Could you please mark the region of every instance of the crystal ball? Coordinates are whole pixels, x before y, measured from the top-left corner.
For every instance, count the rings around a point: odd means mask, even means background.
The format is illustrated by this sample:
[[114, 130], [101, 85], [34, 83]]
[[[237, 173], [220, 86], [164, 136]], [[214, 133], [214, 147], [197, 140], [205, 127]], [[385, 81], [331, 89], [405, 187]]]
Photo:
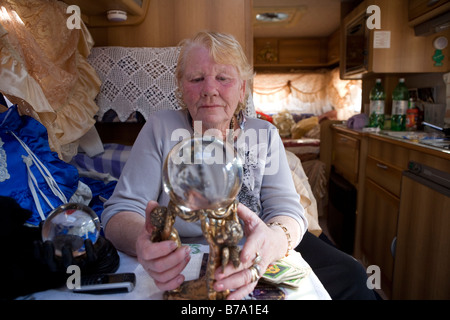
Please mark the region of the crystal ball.
[[70, 246], [74, 257], [80, 256], [85, 253], [85, 249], [84, 240], [89, 239], [95, 244], [100, 234], [101, 227], [99, 219], [95, 212], [89, 207], [85, 205], [77, 203], [68, 203], [58, 207], [51, 212], [45, 221], [42, 228], [42, 239], [44, 242], [48, 240], [52, 241], [55, 248], [55, 255], [61, 256], [63, 246]]
[[170, 196], [172, 201], [185, 211], [190, 211], [202, 209], [215, 209], [224, 208], [230, 205], [235, 199], [241, 187], [243, 174], [242, 161], [233, 146], [219, 139], [210, 137], [195, 137], [183, 140], [174, 146], [166, 158], [163, 169], [163, 182], [165, 190]]

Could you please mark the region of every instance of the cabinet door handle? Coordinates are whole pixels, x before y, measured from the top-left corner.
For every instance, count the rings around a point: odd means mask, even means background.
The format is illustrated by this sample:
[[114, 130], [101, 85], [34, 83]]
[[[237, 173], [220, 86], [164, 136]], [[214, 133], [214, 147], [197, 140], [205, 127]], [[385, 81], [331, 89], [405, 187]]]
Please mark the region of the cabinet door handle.
[[388, 169], [388, 166], [387, 166], [383, 164], [378, 163], [375, 165], [379, 168], [386, 170]]
[[392, 241], [391, 244], [390, 249], [392, 257], [395, 258], [396, 249], [396, 245], [397, 237], [395, 236]]

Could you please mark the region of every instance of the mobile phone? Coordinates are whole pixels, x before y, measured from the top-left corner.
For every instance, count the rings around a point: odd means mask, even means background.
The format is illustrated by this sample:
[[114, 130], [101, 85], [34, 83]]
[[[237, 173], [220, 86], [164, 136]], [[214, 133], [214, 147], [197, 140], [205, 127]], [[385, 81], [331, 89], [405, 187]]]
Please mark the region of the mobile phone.
[[80, 282], [80, 288], [74, 288], [72, 292], [79, 293], [102, 294], [117, 293], [123, 293], [130, 292], [134, 289], [136, 282], [136, 277], [134, 273], [110, 273], [106, 274], [99, 274], [84, 276], [81, 277]]

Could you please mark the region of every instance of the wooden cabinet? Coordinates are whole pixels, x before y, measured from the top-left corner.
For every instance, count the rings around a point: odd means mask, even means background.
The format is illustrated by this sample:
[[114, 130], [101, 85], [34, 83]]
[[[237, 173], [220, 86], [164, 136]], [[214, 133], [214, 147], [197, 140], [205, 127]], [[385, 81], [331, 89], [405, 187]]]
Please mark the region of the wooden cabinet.
[[338, 33], [333, 33], [330, 37], [312, 38], [258, 38], [254, 39], [254, 55], [255, 67], [298, 67], [302, 66], [315, 67], [324, 67], [339, 61], [339, 43], [337, 40]]
[[[377, 5], [380, 9], [380, 15], [381, 29], [367, 28], [367, 38], [368, 44], [367, 55], [367, 68], [366, 73], [405, 73], [446, 72], [450, 69], [449, 58], [449, 47], [445, 48], [442, 52], [445, 57], [441, 66], [437, 65], [433, 59], [435, 52], [433, 41], [439, 36], [445, 36], [450, 39], [450, 29], [427, 36], [415, 36], [414, 28], [409, 25], [408, 10], [408, 0], [398, 0], [394, 1], [384, 0], [365, 0], [343, 19], [342, 23], [341, 40], [341, 78], [346, 79], [362, 78], [364, 72], [351, 75], [345, 72], [346, 50], [346, 27], [350, 25], [363, 14], [365, 13], [369, 5]], [[376, 39], [387, 39], [389, 36], [389, 40], [382, 47]], [[363, 48], [359, 51], [364, 51]]]
[[279, 39], [279, 64], [286, 65], [325, 65], [327, 62], [327, 38], [313, 38], [307, 39]]
[[408, 0], [408, 15], [409, 21], [415, 21], [413, 20], [419, 21], [436, 16], [440, 14], [446, 10], [448, 10], [449, 0]]
[[364, 189], [363, 208], [361, 216], [361, 259], [365, 265], [379, 265], [381, 273], [381, 287], [384, 293], [391, 298], [393, 278], [394, 259], [391, 249], [396, 236], [401, 184], [402, 171], [407, 170], [408, 158], [408, 149], [385, 141], [370, 137], [368, 139], [368, 151], [367, 158], [360, 161], [365, 161], [366, 167], [366, 178], [364, 184]]
[[348, 129], [341, 125], [332, 125], [332, 148], [331, 164], [338, 173], [353, 183], [357, 189], [357, 200], [354, 256], [366, 267], [373, 265], [380, 267], [381, 288], [387, 299], [450, 299], [450, 256], [448, 252], [450, 245], [450, 234], [447, 229], [450, 224], [450, 190], [440, 187], [438, 193], [422, 183], [415, 183], [408, 178], [410, 160], [440, 171], [450, 176], [450, 152], [427, 148], [420, 145], [389, 137], [381, 134], [363, 133]]
[[339, 29], [329, 36], [328, 41], [327, 60], [330, 65], [334, 64], [339, 62], [340, 56], [340, 29]]
[[380, 268], [381, 276], [381, 288], [387, 297], [391, 297], [393, 279], [394, 259], [391, 249], [397, 232], [397, 224], [399, 205], [399, 198], [368, 178], [366, 178], [364, 188], [364, 197], [362, 214], [358, 217], [361, 221], [361, 236], [359, 240], [361, 257], [359, 257], [365, 266], [376, 265]]
[[364, 183], [360, 185], [359, 192], [363, 194], [361, 204], [358, 208], [359, 230], [356, 241], [359, 248], [357, 257], [367, 266], [376, 265], [380, 267], [381, 275], [381, 289], [388, 298], [399, 299], [448, 299], [450, 295], [449, 279], [450, 257], [448, 253], [450, 238], [447, 229], [450, 224], [448, 212], [450, 198], [430, 190], [419, 183], [413, 184], [405, 178], [405, 173], [408, 169], [411, 160], [450, 174], [450, 154], [378, 135], [367, 134], [367, 156], [360, 159], [365, 165], [365, 176]]
[[336, 132], [333, 136], [333, 141], [332, 164], [336, 172], [342, 176], [347, 180], [353, 184], [357, 184], [358, 179], [359, 157], [359, 146], [360, 140], [355, 136], [346, 133], [340, 132]]
[[278, 64], [278, 40], [275, 38], [260, 38], [258, 39], [254, 39], [254, 61], [255, 65], [267, 65]]
[[[403, 176], [402, 187], [402, 200], [400, 204], [396, 247], [393, 292], [393, 299], [450, 299], [450, 257], [449, 253], [450, 243], [450, 237], [448, 231], [450, 224], [450, 194], [449, 190], [445, 193], [434, 186], [420, 183], [411, 176]], [[407, 200], [405, 195], [411, 195]]]
[[386, 143], [372, 138], [373, 139], [369, 139], [369, 149], [366, 161], [366, 177], [370, 179], [399, 198], [400, 195], [401, 177], [402, 171], [407, 169], [408, 161], [408, 151], [406, 148]]
[[349, 129], [342, 125], [332, 126], [331, 145], [331, 151], [329, 164], [329, 168], [325, 170], [329, 173], [329, 182], [327, 186], [329, 192], [327, 208], [327, 223], [328, 231], [339, 249], [349, 254], [353, 254], [355, 247], [355, 236], [357, 217], [357, 206], [359, 195], [358, 189], [360, 176], [360, 170], [361, 134], [355, 131]]
[[387, 191], [393, 194], [398, 197], [400, 196], [400, 192], [401, 180], [402, 171], [395, 167], [390, 164], [372, 157], [368, 156], [366, 160], [366, 176], [373, 181], [379, 185], [383, 186]]
[[[450, 224], [450, 194], [449, 190], [433, 184], [418, 181], [414, 176], [405, 174], [402, 178], [395, 259], [393, 291], [392, 299], [450, 299], [450, 257], [449, 253], [450, 241], [450, 235], [448, 231]], [[436, 151], [425, 153], [418, 150], [412, 149], [408, 151], [410, 160], [440, 171], [437, 178], [447, 175], [447, 180], [450, 175], [450, 154]]]

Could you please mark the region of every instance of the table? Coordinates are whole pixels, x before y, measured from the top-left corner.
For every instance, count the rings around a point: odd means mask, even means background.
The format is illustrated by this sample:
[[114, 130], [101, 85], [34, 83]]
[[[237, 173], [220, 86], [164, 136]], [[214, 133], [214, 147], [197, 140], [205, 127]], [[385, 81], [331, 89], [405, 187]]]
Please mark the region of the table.
[[[136, 258], [127, 255], [119, 251], [121, 261], [117, 272], [134, 272], [136, 276], [136, 285], [133, 291], [128, 293], [121, 293], [96, 295], [90, 294], [74, 293], [65, 286], [60, 288], [38, 292], [19, 298], [29, 300], [161, 300], [163, 297], [163, 292], [158, 289], [152, 279], [138, 262]], [[299, 288], [294, 289], [288, 288], [281, 288], [285, 293], [287, 300], [330, 300], [330, 296], [312, 270], [307, 277], [303, 278]], [[191, 248], [191, 260], [183, 272], [186, 281], [198, 279], [203, 256], [208, 250], [209, 246], [197, 244], [190, 244]], [[298, 262], [300, 266], [309, 268], [307, 262], [298, 254]]]

